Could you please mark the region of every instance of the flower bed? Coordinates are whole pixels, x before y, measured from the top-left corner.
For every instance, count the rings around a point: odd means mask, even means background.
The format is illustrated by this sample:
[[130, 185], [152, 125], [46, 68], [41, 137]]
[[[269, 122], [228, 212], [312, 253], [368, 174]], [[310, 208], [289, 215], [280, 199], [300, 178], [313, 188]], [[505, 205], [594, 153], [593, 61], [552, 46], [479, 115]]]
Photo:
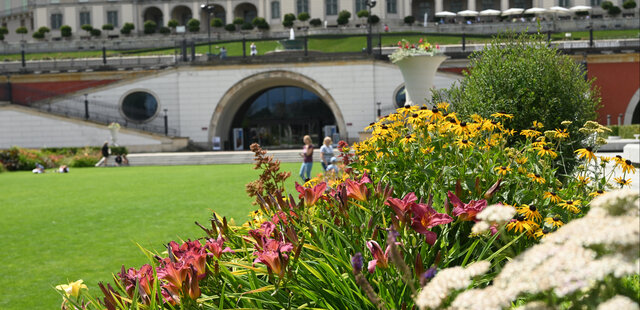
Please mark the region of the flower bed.
[[[341, 141], [342, 173], [336, 176], [320, 176], [303, 185], [296, 186], [297, 193], [285, 193], [281, 183], [289, 175], [278, 172], [279, 164], [254, 144], [257, 164], [265, 172], [247, 188], [258, 206], [250, 221], [238, 226], [215, 214], [207, 225], [198, 224], [206, 234], [202, 239], [168, 243], [166, 253], [147, 253], [150, 262], [138, 269], [123, 267], [110, 284], [99, 283], [103, 296], [97, 297], [82, 289], [65, 291], [65, 307], [84, 307], [101, 309], [158, 308], [245, 308], [410, 309], [416, 305], [433, 308], [450, 306], [459, 291], [470, 289], [469, 294], [482, 294], [499, 284], [508, 262], [544, 239], [555, 240], [564, 225], [584, 216], [590, 210], [592, 198], [614, 188], [610, 183], [611, 173], [602, 162], [616, 160], [617, 168], [631, 173], [636, 169], [623, 159], [596, 158], [593, 151], [601, 140], [594, 138], [589, 148], [575, 150], [583, 162], [574, 175], [562, 176], [551, 163], [562, 160], [559, 150], [570, 133], [564, 128], [551, 128], [545, 132], [543, 123], [535, 122], [532, 128], [518, 132], [509, 127], [510, 114], [496, 113], [487, 119], [474, 115], [457, 115], [443, 104], [431, 108], [406, 107], [370, 125], [373, 137], [350, 147]], [[538, 293], [550, 293], [554, 285], [537, 291], [522, 290], [500, 299], [500, 307], [518, 297], [526, 301], [540, 299]], [[589, 122], [581, 130], [596, 135], [604, 129], [599, 125]], [[507, 138], [512, 135], [526, 136], [525, 142], [508, 145]], [[574, 301], [558, 296], [544, 301], [551, 304]], [[616, 280], [630, 273], [626, 270], [612, 275]], [[636, 239], [637, 230], [627, 233]]]

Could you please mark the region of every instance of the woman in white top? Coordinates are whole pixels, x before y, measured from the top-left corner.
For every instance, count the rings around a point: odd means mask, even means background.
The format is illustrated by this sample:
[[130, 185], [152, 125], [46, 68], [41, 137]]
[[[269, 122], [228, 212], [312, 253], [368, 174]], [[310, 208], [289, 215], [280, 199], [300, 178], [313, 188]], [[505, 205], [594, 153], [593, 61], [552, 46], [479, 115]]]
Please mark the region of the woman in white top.
[[321, 158], [323, 169], [326, 171], [329, 164], [330, 164], [330, 160], [334, 155], [334, 153], [332, 145], [332, 139], [328, 136], [324, 138], [323, 144], [320, 149], [321, 154]]

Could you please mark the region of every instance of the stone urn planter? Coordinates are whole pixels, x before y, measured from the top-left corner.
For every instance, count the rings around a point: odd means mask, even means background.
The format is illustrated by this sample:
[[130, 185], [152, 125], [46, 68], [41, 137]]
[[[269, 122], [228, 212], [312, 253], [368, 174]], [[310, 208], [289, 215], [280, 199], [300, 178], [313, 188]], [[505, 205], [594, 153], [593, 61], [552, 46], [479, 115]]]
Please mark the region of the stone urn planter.
[[425, 97], [427, 101], [431, 101], [431, 90], [437, 69], [443, 61], [447, 59], [447, 56], [437, 55], [411, 55], [403, 58], [395, 63], [400, 69], [405, 82], [406, 98], [406, 104], [413, 105], [419, 105], [424, 103]]

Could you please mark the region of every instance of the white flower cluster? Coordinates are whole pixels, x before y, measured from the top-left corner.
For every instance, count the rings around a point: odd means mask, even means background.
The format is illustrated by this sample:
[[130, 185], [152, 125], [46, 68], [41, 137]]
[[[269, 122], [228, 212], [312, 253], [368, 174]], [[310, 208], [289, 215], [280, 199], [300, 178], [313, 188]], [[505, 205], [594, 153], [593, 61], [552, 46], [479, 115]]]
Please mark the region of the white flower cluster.
[[486, 261], [479, 261], [470, 265], [465, 268], [461, 267], [454, 267], [445, 269], [437, 273], [437, 274], [420, 292], [416, 300], [416, 304], [422, 309], [431, 309], [439, 307], [443, 300], [448, 296], [451, 291], [465, 289], [472, 283], [471, 278], [486, 273], [490, 267], [490, 263]]
[[640, 309], [638, 305], [626, 296], [617, 295], [612, 298], [598, 306], [597, 310], [638, 310]]
[[[638, 192], [627, 190], [608, 193], [593, 201], [591, 211], [583, 218], [574, 220], [543, 239], [540, 244], [532, 247], [508, 263], [494, 280], [492, 285], [482, 289], [474, 289], [463, 292], [452, 302], [452, 309], [500, 309], [512, 306], [511, 302], [524, 293], [532, 294], [553, 291], [559, 298], [580, 290], [589, 290], [607, 275], [621, 277], [640, 272], [640, 261], [638, 254], [640, 247], [640, 219], [638, 215]], [[438, 307], [445, 296], [437, 295], [437, 304], [424, 301], [421, 293], [417, 301], [432, 308]], [[590, 248], [597, 246], [601, 250], [597, 253]], [[439, 287], [447, 287], [447, 283], [438, 283]], [[447, 294], [440, 290], [437, 294]]]
[[491, 225], [500, 226], [508, 222], [512, 219], [516, 212], [515, 208], [507, 205], [495, 204], [487, 207], [483, 210], [477, 214], [476, 218], [480, 220], [472, 226], [472, 235], [476, 235], [481, 234], [490, 229]]

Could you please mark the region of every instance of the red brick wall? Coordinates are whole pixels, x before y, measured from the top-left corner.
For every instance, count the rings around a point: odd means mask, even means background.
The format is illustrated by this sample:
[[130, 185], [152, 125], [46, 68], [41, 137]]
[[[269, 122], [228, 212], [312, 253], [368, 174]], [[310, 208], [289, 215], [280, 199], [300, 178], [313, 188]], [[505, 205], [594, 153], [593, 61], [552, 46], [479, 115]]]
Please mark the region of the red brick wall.
[[599, 88], [601, 93], [603, 107], [598, 111], [599, 115], [599, 123], [606, 124], [608, 113], [612, 116], [611, 123], [615, 125], [619, 114], [625, 114], [628, 105], [632, 97], [640, 87], [640, 62], [623, 62], [619, 63], [588, 63], [587, 65], [589, 78], [597, 78], [593, 84]]
[[79, 91], [85, 89], [108, 84], [118, 80], [88, 80], [84, 81], [80, 80], [75, 81], [45, 82], [29, 82], [11, 83], [11, 91], [13, 103], [21, 104], [25, 104], [49, 98]]

